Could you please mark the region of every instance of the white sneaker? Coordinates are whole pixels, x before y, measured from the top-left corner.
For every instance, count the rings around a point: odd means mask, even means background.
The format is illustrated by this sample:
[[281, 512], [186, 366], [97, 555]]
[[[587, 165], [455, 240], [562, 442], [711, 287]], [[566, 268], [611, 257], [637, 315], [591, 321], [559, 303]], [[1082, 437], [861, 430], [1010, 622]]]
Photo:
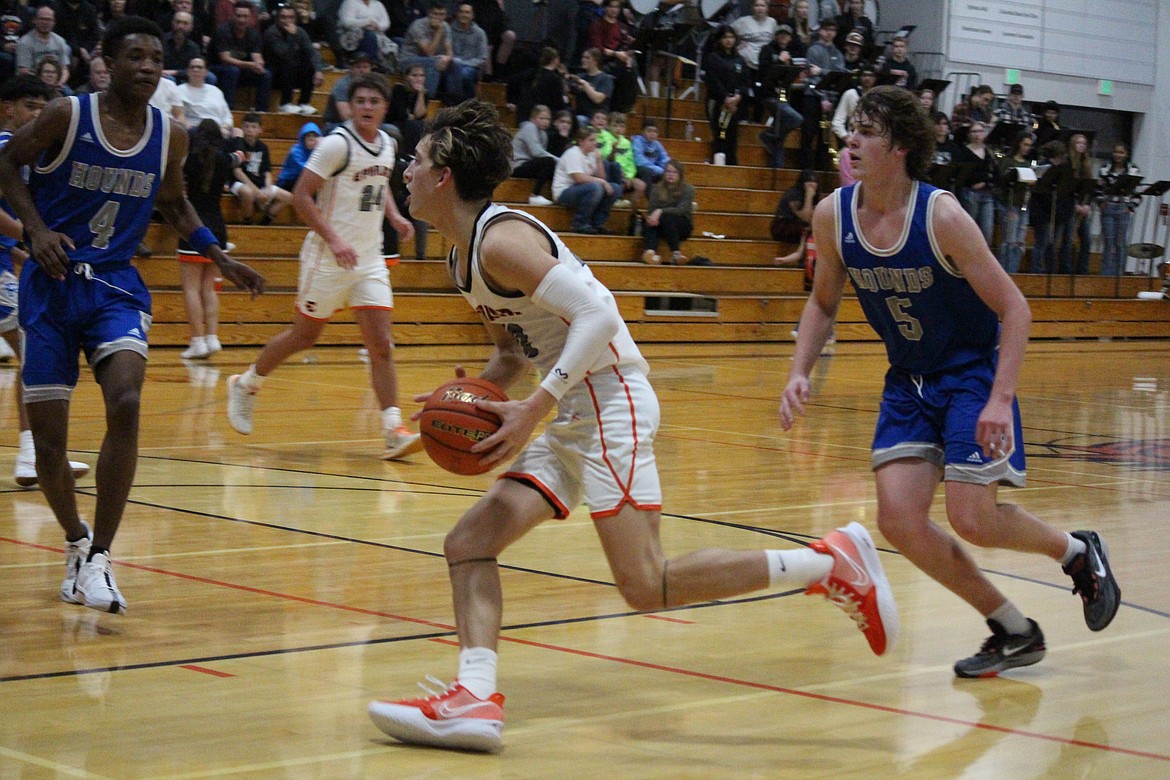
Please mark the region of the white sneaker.
[[428, 696], [424, 698], [371, 702], [368, 708], [369, 717], [382, 732], [404, 743], [428, 745], [443, 748], [495, 753], [502, 750], [503, 706], [505, 699], [501, 693], [493, 693], [486, 699], [479, 699], [455, 680], [448, 687], [429, 675], [427, 680], [430, 685], [419, 683]]
[[623, 198], [615, 201], [612, 206], [612, 208], [619, 209], [627, 209], [631, 207], [631, 202], [627, 199]]
[[222, 344], [216, 335], [208, 335], [204, 340], [207, 350], [209, 356], [222, 351]]
[[297, 114], [301, 113], [300, 108], [297, 104], [289, 103], [280, 105], [279, 110], [280, 113], [289, 114]]
[[[18, 454], [14, 468], [14, 481], [19, 487], [29, 489], [37, 486], [38, 482], [35, 463], [35, 453], [26, 453], [22, 451]], [[89, 472], [90, 468], [87, 463], [68, 461], [75, 480], [85, 476]]]
[[223, 248], [223, 251], [228, 254], [232, 253], [237, 247], [237, 245], [229, 240]]
[[299, 112], [304, 115], [312, 115], [317, 113], [317, 109], [310, 103], [302, 103], [299, 107]]
[[253, 429], [253, 412], [255, 403], [256, 393], [248, 390], [240, 384], [241, 375], [232, 375], [227, 382], [228, 396], [227, 415], [230, 425], [238, 432], [245, 435], [251, 434]]
[[81, 603], [80, 598], [75, 595], [75, 584], [80, 568], [89, 556], [92, 540], [92, 533], [88, 525], [83, 522], [86, 532], [86, 536], [76, 541], [66, 543], [66, 575], [60, 587], [60, 600], [70, 603]]
[[383, 456], [383, 460], [395, 460], [420, 451], [424, 447], [420, 434], [412, 432], [402, 424], [395, 428], [385, 430], [384, 435], [387, 449]]
[[549, 206], [554, 205], [554, 201], [539, 195], [533, 195], [528, 198], [528, 204], [532, 206]]
[[111, 562], [107, 554], [99, 553], [80, 565], [76, 578], [73, 591], [75, 603], [80, 603], [87, 607], [112, 614], [125, 614], [127, 605], [113, 578]]
[[205, 359], [211, 354], [205, 341], [203, 338], [193, 339], [188, 348], [180, 354], [181, 359], [188, 360]]
[[7, 362], [16, 356], [15, 352], [4, 338], [0, 338], [0, 362]]

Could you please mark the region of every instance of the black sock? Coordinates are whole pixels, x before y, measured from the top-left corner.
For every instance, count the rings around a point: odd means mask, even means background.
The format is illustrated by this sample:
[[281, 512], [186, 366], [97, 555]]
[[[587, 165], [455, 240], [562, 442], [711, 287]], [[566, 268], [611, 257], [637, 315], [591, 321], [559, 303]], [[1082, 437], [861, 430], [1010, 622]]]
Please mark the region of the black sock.
[[109, 558], [109, 552], [108, 548], [100, 547], [96, 545], [93, 545], [86, 562], [93, 560], [94, 556], [98, 554], [104, 554]]

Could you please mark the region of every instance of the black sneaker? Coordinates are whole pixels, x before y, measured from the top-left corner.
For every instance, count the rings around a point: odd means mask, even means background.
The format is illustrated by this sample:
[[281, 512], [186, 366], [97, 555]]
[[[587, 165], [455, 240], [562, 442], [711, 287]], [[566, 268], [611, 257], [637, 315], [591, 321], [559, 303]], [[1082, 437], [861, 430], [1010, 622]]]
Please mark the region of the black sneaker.
[[1117, 613], [1120, 603], [1120, 589], [1111, 571], [1105, 546], [1096, 532], [1081, 530], [1070, 534], [1085, 543], [1087, 551], [1077, 556], [1062, 570], [1074, 580], [1073, 593], [1082, 596], [1085, 624], [1093, 631], [1100, 631], [1107, 627]]
[[995, 677], [1001, 672], [1009, 669], [1031, 665], [1040, 661], [1046, 653], [1045, 641], [1041, 630], [1035, 620], [1027, 619], [1031, 628], [1027, 634], [1008, 634], [1006, 630], [998, 621], [988, 619], [987, 623], [993, 633], [983, 644], [979, 652], [968, 658], [958, 661], [954, 666], [954, 672], [958, 677], [969, 678]]

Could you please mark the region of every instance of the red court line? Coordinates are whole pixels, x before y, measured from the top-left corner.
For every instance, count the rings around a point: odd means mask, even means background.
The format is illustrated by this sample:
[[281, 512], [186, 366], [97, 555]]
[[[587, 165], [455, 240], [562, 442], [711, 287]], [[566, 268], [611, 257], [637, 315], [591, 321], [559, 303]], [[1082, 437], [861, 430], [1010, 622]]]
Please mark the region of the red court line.
[[[686, 669], [502, 635], [499, 641], [571, 654], [583, 657], [759, 690], [768, 691], [820, 701], [915, 718], [1042, 740], [1064, 745], [1083, 747], [1170, 763], [1170, 755], [1160, 754], [1073, 739], [957, 718], [777, 686]], [[317, 606], [325, 607], [451, 630], [456, 627], [420, 619], [312, 599], [131, 563], [120, 562], [115, 565], [201, 583]], [[63, 554], [61, 549], [0, 536], [0, 542]], [[459, 648], [458, 641], [444, 638], [429, 638], [435, 642]]]
[[194, 664], [186, 664], [178, 666], [179, 668], [211, 675], [216, 677], [227, 678], [234, 677], [235, 675]]
[[643, 614], [642, 617], [680, 624], [689, 625], [694, 625], [697, 621], [692, 621], [673, 618], [655, 614]]

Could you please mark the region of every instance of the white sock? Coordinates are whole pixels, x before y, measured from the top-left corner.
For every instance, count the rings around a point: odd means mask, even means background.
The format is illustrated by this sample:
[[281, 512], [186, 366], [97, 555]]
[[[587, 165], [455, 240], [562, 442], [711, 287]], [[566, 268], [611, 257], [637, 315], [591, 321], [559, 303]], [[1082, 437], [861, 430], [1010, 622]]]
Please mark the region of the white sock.
[[1031, 627], [1027, 619], [1010, 601], [1007, 601], [986, 618], [990, 620], [996, 620], [1009, 634], [1024, 635], [1030, 631]]
[[647, 85], [650, 97], [656, 98], [660, 97], [660, 82], [649, 81]]
[[31, 457], [35, 460], [35, 447], [31, 430], [22, 430], [19, 434], [19, 449], [21, 455], [27, 455]]
[[399, 407], [392, 406], [382, 410], [382, 426], [383, 430], [394, 430], [403, 425], [401, 412]]
[[1081, 540], [1075, 537], [1070, 534], [1066, 533], [1067, 539], [1067, 547], [1064, 556], [1060, 559], [1061, 566], [1066, 566], [1078, 555], [1087, 551], [1087, 545]]
[[461, 648], [459, 658], [459, 670], [457, 678], [460, 683], [479, 699], [487, 699], [491, 694], [496, 692], [498, 656], [496, 652], [486, 648]]
[[255, 365], [253, 364], [241, 375], [238, 382], [246, 389], [252, 392], [258, 392], [263, 386], [266, 377], [256, 374]]
[[769, 570], [769, 585], [774, 588], [783, 585], [797, 585], [808, 587], [826, 577], [832, 569], [834, 561], [832, 556], [820, 553], [808, 548], [784, 550], [766, 550], [765, 554], [767, 558]]

